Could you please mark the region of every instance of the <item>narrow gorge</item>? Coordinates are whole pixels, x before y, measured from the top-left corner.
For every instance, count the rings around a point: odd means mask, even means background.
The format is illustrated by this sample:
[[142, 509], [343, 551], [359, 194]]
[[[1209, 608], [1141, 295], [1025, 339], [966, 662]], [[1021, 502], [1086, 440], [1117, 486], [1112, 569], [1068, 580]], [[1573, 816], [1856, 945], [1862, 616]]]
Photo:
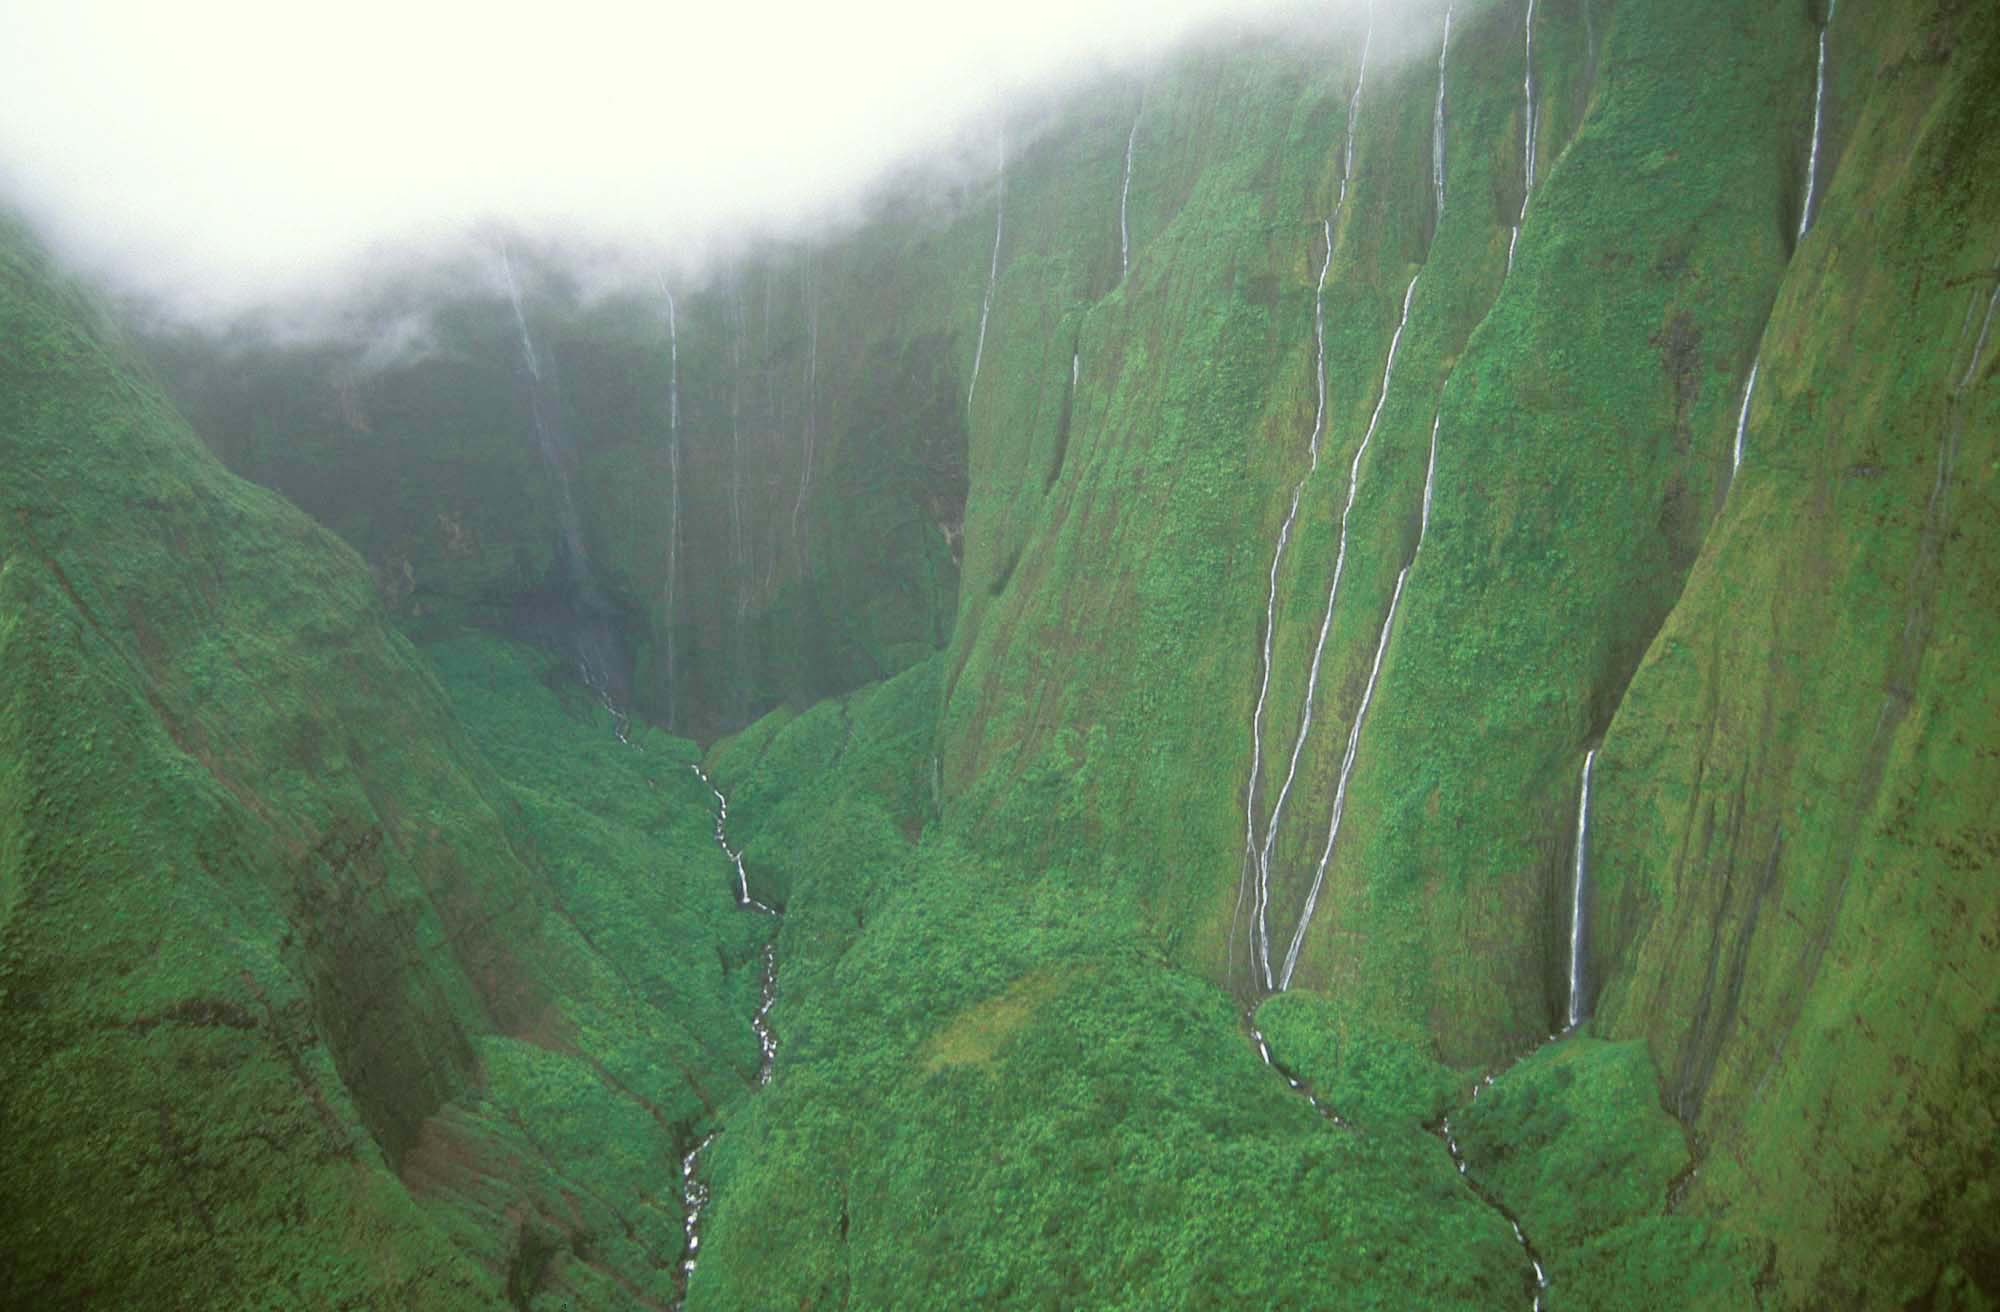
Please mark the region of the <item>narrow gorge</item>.
[[[2000, 1304], [2000, 879], [2000, 23], [1958, 0], [1424, 0], [1198, 26], [1132, 54], [1077, 56], [961, 122], [953, 89], [1016, 57], [997, 35], [880, 118], [922, 148], [867, 137], [811, 169], [732, 159], [729, 183], [769, 212], [701, 243], [496, 222], [369, 253], [323, 300], [185, 315], [98, 275], [0, 129], [0, 1115], [0, 1308], [1990, 1308]], [[693, 194], [701, 135], [837, 113], [747, 81], [726, 109], [695, 94], [704, 28], [677, 49], [611, 28], [683, 102], [593, 195]], [[604, 76], [601, 95], [537, 97], [561, 159], [597, 157], [559, 114], [633, 117], [643, 87]], [[468, 152], [493, 125], [438, 93]], [[562, 15], [537, 30], [559, 77]]]

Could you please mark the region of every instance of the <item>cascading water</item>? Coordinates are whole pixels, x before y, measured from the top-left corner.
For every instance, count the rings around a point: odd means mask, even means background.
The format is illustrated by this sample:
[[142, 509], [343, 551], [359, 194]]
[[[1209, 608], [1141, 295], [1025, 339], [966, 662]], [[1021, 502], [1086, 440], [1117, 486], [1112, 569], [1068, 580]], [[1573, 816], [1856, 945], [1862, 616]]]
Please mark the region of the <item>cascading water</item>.
[[1761, 364], [1760, 357], [1753, 361], [1747, 380], [1735, 430], [1732, 452], [1731, 482], [1740, 467], [1743, 458], [1748, 417]]
[[1319, 1098], [1303, 1080], [1272, 1057], [1267, 1043], [1252, 1015], [1246, 1012], [1244, 1019], [1250, 1040], [1264, 1064], [1285, 1079], [1290, 1089], [1304, 1098], [1313, 1109], [1337, 1125], [1346, 1128], [1353, 1128], [1336, 1110]]
[[1446, 75], [1453, 8], [1449, 5], [1446, 11], [1438, 67], [1439, 74], [1433, 121], [1433, 177], [1435, 220], [1441, 221], [1444, 210], [1446, 187], [1445, 146]]
[[596, 583], [570, 481], [574, 456], [560, 422], [552, 378], [534, 344], [508, 247], [504, 241], [500, 244], [501, 268], [518, 335], [521, 358], [528, 375], [529, 406], [538, 447], [554, 493], [558, 534], [558, 557], [569, 584], [568, 601], [574, 612], [569, 636], [581, 676], [612, 716], [614, 728], [621, 740], [628, 739], [629, 720], [617, 706], [613, 696], [616, 643], [613, 633], [612, 610]]
[[[1315, 285], [1314, 342], [1317, 401], [1315, 419], [1309, 439], [1309, 468], [1293, 488], [1288, 510], [1275, 544], [1269, 574], [1266, 611], [1261, 652], [1260, 687], [1252, 718], [1253, 757], [1246, 792], [1246, 839], [1243, 877], [1240, 884], [1236, 916], [1240, 917], [1245, 894], [1254, 889], [1251, 938], [1252, 966], [1268, 992], [1273, 986], [1266, 919], [1268, 892], [1268, 863], [1257, 837], [1257, 794], [1262, 768], [1262, 736], [1271, 678], [1278, 578], [1307, 483], [1317, 470], [1326, 414], [1327, 391], [1324, 351], [1324, 294], [1332, 259], [1335, 221], [1341, 216], [1348, 192], [1353, 162], [1356, 120], [1372, 41], [1372, 22], [1366, 35], [1354, 88], [1347, 102], [1347, 119], [1337, 197], [1332, 215], [1321, 222], [1325, 254]], [[1236, 942], [1236, 926], [1231, 927], [1231, 943]]]
[[1288, 950], [1278, 985], [1280, 990], [1288, 989], [1322, 888], [1326, 872], [1337, 842], [1350, 778], [1357, 755], [1361, 733], [1375, 690], [1395, 617], [1409, 572], [1409, 565], [1398, 574], [1389, 609], [1382, 624], [1368, 679], [1349, 734], [1337, 783], [1328, 837]]
[[[710, 1132], [683, 1157], [684, 1249], [678, 1272], [679, 1295], [672, 1307], [679, 1309], [685, 1298], [687, 1284], [697, 1264], [702, 1224], [712, 1191], [700, 1177], [699, 1168], [704, 1154], [719, 1136], [720, 1130]], [[776, 937], [763, 948], [759, 1002], [751, 1023], [760, 1045], [760, 1064], [756, 1080], [758, 1089], [770, 1084], [778, 1045], [768, 1018], [777, 996]], [[717, 803], [715, 830], [716, 841], [734, 868], [737, 878], [736, 898], [739, 908], [775, 918], [780, 912], [750, 895], [741, 850], [731, 848], [727, 834], [728, 799], [697, 764], [689, 767], [709, 788]]]
[[1408, 324], [1409, 314], [1420, 273], [1407, 285], [1399, 320], [1389, 348], [1380, 391], [1367, 428], [1351, 462], [1348, 492], [1341, 514], [1335, 567], [1312, 658], [1300, 722], [1285, 778], [1275, 801], [1258, 858], [1259, 887], [1257, 932], [1264, 951], [1267, 983], [1270, 987], [1268, 945], [1269, 868], [1278, 828], [1312, 725], [1318, 680], [1347, 557], [1351, 514], [1358, 492], [1360, 468], [1378, 428], [1392, 380], [1401, 341]]
[[579, 587], [588, 581], [589, 562], [570, 485], [568, 446], [555, 422], [549, 398], [544, 395], [545, 380], [541, 359], [534, 345], [507, 245], [501, 244], [502, 269], [517, 330], [523, 363], [529, 374], [531, 415], [539, 449], [556, 493], [559, 535], [566, 565]]
[[989, 264], [989, 277], [983, 300], [974, 358], [966, 403], [969, 423], [973, 397], [976, 391], [989, 317], [997, 281], [998, 264], [1004, 230], [1006, 173], [1005, 131], [999, 137], [995, 236]]
[[1343, 162], [1335, 208], [1336, 216], [1343, 211], [1353, 173], [1359, 103], [1363, 91], [1370, 52], [1372, 48], [1372, 9], [1371, 22], [1364, 35], [1364, 43], [1356, 80], [1348, 102], [1343, 152]]
[[[1550, 1284], [1540, 1255], [1511, 1211], [1490, 1194], [1470, 1176], [1467, 1162], [1448, 1118], [1438, 1124], [1437, 1133], [1444, 1142], [1453, 1163], [1464, 1184], [1478, 1199], [1508, 1222], [1514, 1237], [1529, 1262], [1532, 1274], [1531, 1295], [1531, 1312], [1543, 1312], [1545, 1293]], [[1473, 1088], [1472, 1095], [1475, 1099], [1482, 1088], [1492, 1084], [1494, 1078], [1489, 1075]]]
[[1826, 79], [1828, 34], [1838, 0], [1828, 0], [1827, 14], [1818, 29], [1816, 75], [1812, 132], [1805, 182], [1804, 196], [1796, 239], [1802, 242], [1811, 226], [1820, 159]]
[[1138, 128], [1143, 109], [1143, 98], [1141, 110], [1135, 117], [1128, 137], [1120, 199], [1119, 222], [1121, 245], [1121, 278], [1129, 272], [1129, 243], [1128, 206]]
[[1535, 13], [1535, 0], [1528, 0], [1525, 19], [1524, 106], [1524, 181], [1522, 203], [1510, 237], [1507, 259], [1507, 270], [1511, 272], [1521, 229], [1524, 224], [1536, 178], [1537, 112], [1534, 72], [1533, 32]]
[[1434, 418], [1421, 504], [1420, 533], [1410, 562], [1399, 573], [1387, 613], [1382, 624], [1364, 692], [1351, 726], [1338, 775], [1328, 837], [1286, 955], [1283, 972], [1277, 984], [1280, 990], [1288, 989], [1313, 917], [1342, 822], [1348, 786], [1357, 755], [1362, 729], [1374, 694], [1405, 584], [1426, 539], [1432, 504], [1441, 413]]
[[1579, 802], [1576, 826], [1569, 945], [1568, 1001], [1565, 1027], [1573, 1031], [1585, 1018], [1586, 992], [1585, 896], [1588, 873], [1588, 830], [1592, 775], [1596, 749], [1588, 751], [1582, 767]]
[[1316, 283], [1314, 343], [1317, 396], [1316, 416], [1309, 438], [1309, 468], [1293, 488], [1289, 507], [1275, 546], [1270, 569], [1263, 640], [1260, 691], [1253, 714], [1253, 758], [1246, 799], [1246, 862], [1257, 892], [1254, 910], [1253, 968], [1262, 974], [1267, 991], [1272, 985], [1264, 908], [1268, 893], [1267, 863], [1256, 838], [1256, 791], [1261, 772], [1262, 728], [1271, 675], [1278, 575], [1307, 483], [1318, 467], [1320, 438], [1323, 432], [1327, 397], [1324, 357], [1324, 290], [1332, 259], [1333, 225], [1329, 218], [1322, 223], [1325, 254]]

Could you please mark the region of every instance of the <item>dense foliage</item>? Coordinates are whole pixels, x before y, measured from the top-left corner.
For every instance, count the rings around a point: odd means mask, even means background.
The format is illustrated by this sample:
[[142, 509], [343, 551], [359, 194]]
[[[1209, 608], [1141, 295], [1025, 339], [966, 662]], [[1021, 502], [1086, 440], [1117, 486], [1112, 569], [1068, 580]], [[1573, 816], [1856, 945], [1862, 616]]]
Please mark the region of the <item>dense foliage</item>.
[[[10, 228], [0, 247], [0, 1119], [34, 1150], [0, 1161], [0, 1297], [50, 1306], [660, 1306], [680, 1297], [682, 1154], [714, 1130], [701, 1170], [714, 1189], [689, 1306], [1527, 1307], [1538, 1253], [1549, 1307], [1993, 1306], [1997, 1004], [2000, 532], [2000, 33], [1975, 6], [1920, 0], [1843, 7], [1546, 0], [1475, 5], [1419, 13], [1399, 35], [1234, 45], [1065, 98], [989, 178], [901, 177], [864, 222], [691, 281], [591, 300], [534, 251], [514, 250], [552, 393], [530, 395], [510, 306], [478, 276], [387, 294], [365, 314], [396, 349], [149, 337], [146, 355], [215, 453], [306, 509], [222, 472], [96, 308]], [[577, 677], [556, 475], [569, 480], [630, 726]], [[1328, 853], [1292, 990], [1269, 997], [1250, 965], [1246, 830], [1261, 837], [1280, 793], [1267, 920], [1282, 954]], [[1594, 747], [1583, 1028], [1562, 1036], [1581, 764]], [[782, 920], [738, 912], [696, 759], [727, 793], [751, 888]], [[750, 1019], [775, 922], [779, 1058], [762, 1092]], [[1820, 25], [1831, 49], [1818, 200], [1802, 224]], [[569, 451], [538, 455], [536, 407], [559, 411]]]

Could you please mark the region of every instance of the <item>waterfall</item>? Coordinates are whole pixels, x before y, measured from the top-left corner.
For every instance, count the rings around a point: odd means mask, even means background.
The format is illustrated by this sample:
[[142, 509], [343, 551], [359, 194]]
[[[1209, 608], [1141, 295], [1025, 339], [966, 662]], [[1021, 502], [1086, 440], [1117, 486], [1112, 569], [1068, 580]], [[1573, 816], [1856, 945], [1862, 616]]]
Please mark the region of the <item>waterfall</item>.
[[1441, 418], [1441, 410], [1434, 417], [1422, 495], [1419, 536], [1411, 561], [1399, 574], [1388, 613], [1383, 623], [1365, 691], [1349, 734], [1338, 779], [1328, 839], [1288, 952], [1280, 988], [1288, 988], [1318, 897], [1343, 818], [1347, 786], [1357, 754], [1363, 721], [1370, 705], [1406, 579], [1425, 543], [1432, 508]]
[[1254, 911], [1256, 965], [1264, 977], [1266, 989], [1271, 988], [1268, 936], [1265, 932], [1265, 908], [1268, 898], [1268, 856], [1260, 855], [1256, 835], [1256, 791], [1261, 772], [1262, 726], [1270, 684], [1278, 575], [1306, 486], [1319, 461], [1319, 447], [1324, 425], [1327, 398], [1324, 353], [1324, 292], [1332, 258], [1333, 228], [1331, 218], [1321, 222], [1326, 251], [1316, 283], [1314, 338], [1317, 405], [1314, 423], [1309, 438], [1309, 469], [1293, 487], [1289, 508], [1274, 549], [1270, 570], [1262, 651], [1261, 685], [1253, 714], [1253, 759], [1246, 799], [1246, 856], [1255, 875], [1256, 899]]
[[568, 579], [572, 626], [568, 634], [582, 678], [612, 716], [614, 731], [621, 741], [628, 741], [629, 717], [616, 706], [613, 695], [619, 656], [611, 606], [597, 586], [582, 530], [571, 483], [571, 469], [576, 460], [560, 424], [559, 402], [553, 392], [554, 370], [546, 367], [534, 344], [508, 245], [500, 242], [501, 266], [529, 385], [529, 406], [538, 448], [554, 494], [558, 534], [557, 559]]
[[1441, 411], [1434, 415], [1433, 431], [1431, 435], [1426, 475], [1421, 505], [1420, 529], [1417, 548], [1420, 552], [1426, 537], [1432, 509], [1434, 480], [1441, 418]]
[[1828, 34], [1838, 0], [1829, 0], [1826, 18], [1819, 26], [1817, 38], [1817, 65], [1812, 132], [1805, 184], [1805, 190], [1796, 240], [1803, 241], [1811, 225], [1821, 148], [1826, 74]]
[[1525, 25], [1524, 104], [1524, 187], [1521, 207], [1510, 237], [1506, 269], [1511, 272], [1521, 229], [1524, 224], [1536, 177], [1537, 106], [1534, 81], [1533, 30], [1536, 0], [1528, 0]]
[[1735, 430], [1732, 452], [1731, 482], [1740, 466], [1744, 452], [1748, 417], [1761, 363], [1761, 357], [1754, 360], [1748, 377]]
[[1004, 231], [1006, 164], [1004, 129], [999, 137], [995, 236], [990, 259], [989, 276], [982, 305], [976, 348], [967, 398], [967, 417], [969, 425], [973, 397], [976, 391], [991, 307], [997, 282], [998, 264]]
[[1411, 566], [1406, 565], [1398, 575], [1390, 605], [1381, 628], [1368, 679], [1351, 727], [1338, 777], [1327, 842], [1317, 866], [1312, 884], [1288, 949], [1278, 988], [1288, 989], [1319, 897], [1341, 825], [1350, 777], [1356, 760], [1361, 733], [1377, 684], [1396, 614]]
[[1128, 205], [1137, 133], [1143, 110], [1143, 97], [1140, 111], [1135, 117], [1128, 137], [1120, 199], [1119, 220], [1121, 247], [1121, 278], [1129, 272], [1129, 246]]
[[595, 589], [571, 489], [568, 468], [570, 456], [566, 442], [553, 417], [551, 399], [544, 396], [545, 382], [542, 364], [534, 345], [508, 249], [504, 241], [501, 245], [502, 268], [518, 335], [522, 359], [530, 379], [530, 409], [539, 449], [556, 495], [559, 534], [566, 565], [582, 599], [595, 599]]
[[1433, 177], [1436, 217], [1441, 221], [1444, 209], [1446, 188], [1445, 140], [1446, 75], [1453, 8], [1448, 5], [1446, 13], [1438, 66], [1439, 73], [1433, 123]]
[[1538, 113], [1534, 80], [1533, 32], [1535, 8], [1535, 0], [1528, 0], [1524, 28], [1524, 92], [1525, 108], [1524, 163], [1524, 196], [1521, 214], [1525, 216], [1528, 200], [1535, 182], [1537, 169], [1537, 143]]
[[1351, 464], [1347, 496], [1341, 514], [1335, 569], [1309, 669], [1309, 677], [1299, 725], [1286, 774], [1274, 804], [1259, 857], [1258, 930], [1261, 942], [1267, 942], [1266, 917], [1268, 909], [1269, 866], [1279, 825], [1313, 721], [1313, 707], [1317, 693], [1317, 685], [1347, 555], [1351, 512], [1357, 496], [1360, 467], [1379, 425], [1419, 275], [1413, 277], [1403, 298], [1400, 321], [1391, 341], [1378, 400]]
[[1358, 109], [1363, 90], [1370, 51], [1372, 47], [1372, 9], [1370, 10], [1370, 24], [1365, 33], [1363, 50], [1355, 84], [1349, 99], [1343, 151], [1343, 161], [1335, 210], [1336, 216], [1343, 211], [1353, 173]]
[[[1324, 429], [1327, 396], [1324, 354], [1324, 293], [1332, 259], [1335, 221], [1342, 215], [1351, 179], [1358, 111], [1372, 42], [1372, 10], [1371, 23], [1366, 33], [1356, 80], [1347, 102], [1347, 118], [1337, 198], [1332, 215], [1321, 222], [1326, 253], [1316, 282], [1314, 337], [1317, 409], [1309, 441], [1310, 468], [1293, 487], [1290, 505], [1274, 548], [1269, 574], [1266, 612], [1261, 655], [1260, 687], [1252, 717], [1253, 758], [1246, 793], [1245, 889], [1255, 888], [1251, 940], [1253, 967], [1261, 974], [1266, 991], [1274, 987], [1267, 930], [1269, 840], [1260, 846], [1257, 837], [1257, 793], [1262, 767], [1262, 733], [1271, 677], [1278, 577], [1307, 482], [1318, 467], [1320, 442]], [[1238, 912], [1244, 897], [1239, 891]], [[1275, 828], [1275, 811], [1270, 830]]]
[[1568, 998], [1566, 1028], [1574, 1030], [1585, 1017], [1586, 970], [1585, 961], [1585, 915], [1584, 900], [1588, 869], [1588, 829], [1592, 774], [1596, 749], [1587, 752], [1582, 768], [1580, 793], [1576, 824], [1569, 950]]

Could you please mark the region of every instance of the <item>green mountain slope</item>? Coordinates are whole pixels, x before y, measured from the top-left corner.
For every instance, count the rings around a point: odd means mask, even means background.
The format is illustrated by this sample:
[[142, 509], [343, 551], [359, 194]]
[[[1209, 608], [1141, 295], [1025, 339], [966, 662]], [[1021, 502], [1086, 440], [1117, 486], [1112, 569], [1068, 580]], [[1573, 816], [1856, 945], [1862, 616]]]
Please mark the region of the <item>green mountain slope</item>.
[[[701, 1125], [734, 1103], [753, 1077], [756, 929], [734, 911], [703, 788], [662, 739], [645, 758], [563, 712], [529, 666], [454, 656], [459, 718], [410, 644], [385, 623], [366, 573], [350, 551], [279, 498], [226, 474], [17, 230], [0, 236], [0, 702], [0, 1104], [15, 1145], [0, 1168], [0, 1300], [11, 1306], [488, 1306], [539, 1281], [591, 1301], [670, 1298], [682, 1239], [677, 1160]], [[480, 678], [508, 690], [504, 721], [482, 709]], [[468, 741], [462, 721], [481, 726], [499, 772]], [[515, 761], [525, 737], [540, 763]]]
[[[70, 1296], [71, 1235], [140, 1235], [98, 1252], [106, 1283], [213, 1228], [249, 1292], [309, 1248], [340, 1287], [614, 1306], [674, 1297], [679, 1154], [712, 1125], [715, 1199], [689, 1306], [1527, 1306], [1539, 1260], [1547, 1307], [1991, 1307], [1996, 984], [1995, 476], [2000, 473], [2000, 33], [1976, 6], [1921, 0], [1830, 7], [1541, 0], [1439, 9], [1315, 42], [1236, 41], [1018, 115], [974, 178], [899, 177], [853, 227], [762, 248], [726, 271], [593, 300], [527, 254], [525, 316], [557, 382], [530, 396], [510, 305], [490, 286], [381, 303], [377, 326], [426, 311], [407, 351], [150, 341], [173, 392], [232, 466], [298, 500], [373, 570], [273, 498], [226, 477], [24, 254], [10, 265], [3, 667], [11, 706], [0, 865], [9, 1109], [57, 1148], [0, 1173], [32, 1246], [8, 1277]], [[700, 732], [757, 895], [782, 906], [775, 1080], [749, 1100], [758, 925], [732, 911], [688, 745], [653, 734], [622, 748], [569, 671], [559, 503], [530, 424], [543, 404], [564, 417], [581, 538], [625, 653], [613, 693], [655, 720]], [[190, 1112], [230, 1080], [350, 1149], [308, 1149], [303, 1129], [221, 1182]], [[276, 1201], [216, 1222], [218, 1198], [327, 1198], [336, 1179], [363, 1190], [306, 1239], [268, 1238]], [[1580, 1032], [1566, 1024], [1581, 767], [1593, 749]], [[394, 1229], [397, 1258], [373, 1275], [349, 1261], [373, 1227]], [[133, 1168], [149, 1185], [110, 1216], [84, 1201]], [[1820, 27], [1830, 73], [1808, 209]]]

